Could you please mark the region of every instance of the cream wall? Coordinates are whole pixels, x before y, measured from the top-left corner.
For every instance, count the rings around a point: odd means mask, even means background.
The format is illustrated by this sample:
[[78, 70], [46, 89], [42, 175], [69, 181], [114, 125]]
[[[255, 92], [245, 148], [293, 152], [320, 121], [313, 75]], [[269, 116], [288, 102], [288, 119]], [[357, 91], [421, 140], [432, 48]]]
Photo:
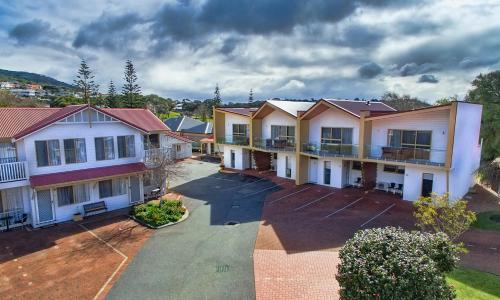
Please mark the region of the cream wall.
[[359, 119], [356, 117], [349, 114], [338, 109], [329, 109], [316, 116], [309, 121], [309, 142], [319, 144], [321, 141], [321, 127], [328, 127], [353, 128], [353, 133], [352, 144], [357, 145], [359, 141]]
[[271, 126], [273, 125], [290, 126], [296, 126], [296, 119], [293, 117], [283, 112], [279, 111], [276, 110], [271, 113], [262, 119], [262, 138], [265, 139], [270, 139], [271, 137]]
[[[296, 161], [295, 154], [289, 153], [278, 153], [277, 156], [277, 176], [285, 178], [295, 179], [296, 177]], [[286, 177], [286, 157], [288, 157], [290, 163], [291, 169], [291, 177]]]

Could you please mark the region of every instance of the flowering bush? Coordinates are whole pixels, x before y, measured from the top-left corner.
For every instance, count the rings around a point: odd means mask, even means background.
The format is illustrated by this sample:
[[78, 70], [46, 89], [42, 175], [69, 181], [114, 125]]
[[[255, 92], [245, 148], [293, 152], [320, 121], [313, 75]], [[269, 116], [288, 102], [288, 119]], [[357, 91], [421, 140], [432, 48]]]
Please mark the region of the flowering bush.
[[453, 299], [455, 295], [454, 290], [445, 282], [445, 273], [452, 271], [456, 266], [458, 259], [458, 246], [454, 245], [444, 233], [433, 234], [416, 232], [407, 232], [399, 228], [387, 227], [359, 231], [347, 242], [340, 252], [341, 263], [339, 267], [337, 278], [341, 287], [340, 293], [341, 299]]

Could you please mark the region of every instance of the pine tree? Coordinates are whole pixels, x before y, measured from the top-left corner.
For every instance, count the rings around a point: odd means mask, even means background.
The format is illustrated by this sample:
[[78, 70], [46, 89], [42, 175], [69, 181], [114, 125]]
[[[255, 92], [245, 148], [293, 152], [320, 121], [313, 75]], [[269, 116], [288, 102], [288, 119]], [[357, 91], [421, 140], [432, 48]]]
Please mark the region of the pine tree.
[[249, 103], [253, 103], [254, 99], [253, 95], [253, 91], [254, 90], [250, 89], [248, 101]]
[[135, 69], [131, 60], [127, 60], [125, 67], [124, 76], [125, 84], [123, 85], [122, 92], [125, 98], [125, 106], [130, 108], [139, 107], [144, 107], [144, 102], [142, 98], [140, 86], [136, 83], [138, 78]]
[[98, 91], [99, 85], [94, 82], [94, 76], [90, 68], [86, 63], [85, 59], [82, 59], [74, 84], [76, 85], [78, 90], [83, 94], [83, 99], [86, 103], [91, 104], [91, 99], [96, 97], [98, 95]]
[[213, 106], [220, 106], [222, 103], [221, 95], [220, 94], [220, 90], [218, 84], [216, 84], [215, 91], [214, 90]]
[[111, 79], [108, 88], [108, 93], [106, 98], [108, 107], [113, 108], [119, 107], [119, 100], [117, 95], [116, 94], [116, 89], [112, 80]]

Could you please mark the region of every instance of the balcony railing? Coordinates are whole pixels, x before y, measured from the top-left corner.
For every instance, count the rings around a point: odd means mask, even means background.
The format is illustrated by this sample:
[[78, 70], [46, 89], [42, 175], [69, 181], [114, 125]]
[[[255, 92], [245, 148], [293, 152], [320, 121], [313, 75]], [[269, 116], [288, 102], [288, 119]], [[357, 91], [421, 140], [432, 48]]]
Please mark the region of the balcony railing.
[[419, 148], [397, 147], [386, 146], [366, 145], [365, 148], [365, 158], [387, 161], [404, 162], [427, 165], [443, 166], [446, 158], [446, 150], [440, 149], [425, 149]]
[[249, 145], [249, 137], [247, 136], [233, 135], [227, 135], [225, 136], [217, 137], [217, 143], [219, 144], [234, 145], [238, 145], [245, 146]]
[[296, 152], [295, 141], [293, 138], [289, 138], [285, 139], [285, 138], [270, 139], [254, 138], [253, 145], [253, 147], [258, 148], [265, 150], [271, 151], [282, 152], [280, 151], [287, 152]]
[[172, 149], [174, 148], [168, 147], [162, 147], [160, 148], [154, 148], [146, 150], [144, 150], [144, 163], [149, 166], [153, 166], [158, 165], [160, 164], [166, 160], [175, 159], [175, 150]]
[[28, 178], [26, 162], [11, 162], [9, 163], [1, 163], [0, 166], [0, 183], [10, 182], [14, 181], [25, 180]]
[[18, 208], [10, 210], [1, 212], [0, 213], [0, 230], [8, 229], [23, 225], [23, 223], [26, 223], [28, 215], [25, 213], [23, 208]]
[[348, 144], [329, 144], [309, 143], [305, 143], [301, 145], [301, 152], [302, 152], [322, 157], [358, 157], [358, 145]]

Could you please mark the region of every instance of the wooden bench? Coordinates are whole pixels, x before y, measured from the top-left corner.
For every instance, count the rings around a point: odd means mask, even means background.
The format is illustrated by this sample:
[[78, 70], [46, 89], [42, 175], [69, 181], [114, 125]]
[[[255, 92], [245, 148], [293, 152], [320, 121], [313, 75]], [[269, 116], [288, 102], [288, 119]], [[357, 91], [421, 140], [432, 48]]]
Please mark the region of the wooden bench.
[[95, 214], [100, 212], [104, 212], [107, 211], [107, 207], [105, 201], [99, 201], [101, 202], [97, 202], [83, 205], [84, 212], [84, 216], [87, 216], [91, 214]]

